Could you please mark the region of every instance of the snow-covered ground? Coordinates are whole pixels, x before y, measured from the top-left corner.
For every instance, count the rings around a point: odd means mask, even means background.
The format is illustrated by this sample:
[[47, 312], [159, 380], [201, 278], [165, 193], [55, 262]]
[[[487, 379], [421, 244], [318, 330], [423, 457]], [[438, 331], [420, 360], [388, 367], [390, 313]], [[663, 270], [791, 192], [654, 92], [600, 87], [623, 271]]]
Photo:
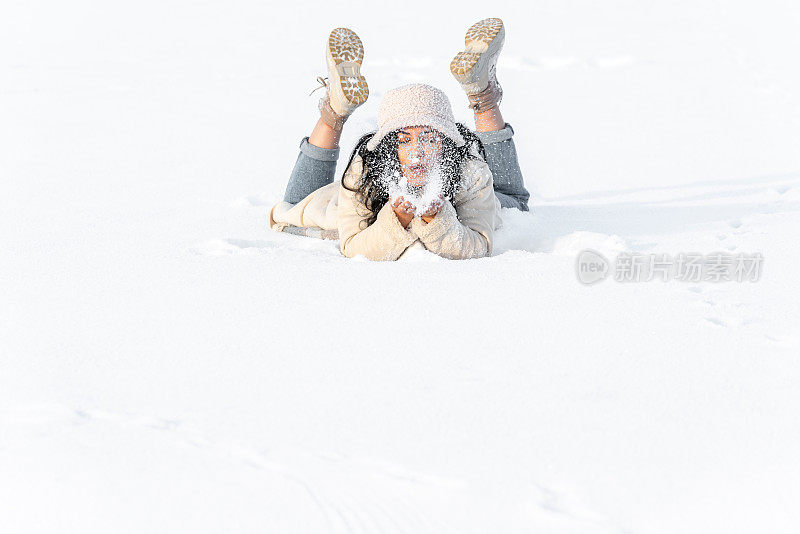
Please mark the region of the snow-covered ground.
[[[4, 0], [0, 18], [0, 533], [60, 532], [438, 532], [791, 533], [800, 530], [800, 252], [800, 9], [794, 1], [557, 1], [432, 3], [207, 1], [73, 2]], [[364, 69], [373, 94], [346, 125], [342, 155], [371, 127], [382, 92], [403, 83], [425, 81], [447, 91], [459, 120], [472, 124], [465, 100], [447, 67], [469, 24], [488, 15], [504, 18], [508, 34], [498, 72], [527, 183], [535, 199], [530, 213], [505, 211], [494, 257], [455, 263], [424, 253], [404, 262], [380, 263], [343, 259], [334, 243], [269, 232], [265, 210], [281, 197], [302, 136], [309, 134], [316, 112], [315, 76], [324, 74], [323, 46], [330, 28], [355, 28], [367, 47]], [[759, 253], [765, 258], [758, 282], [603, 282], [586, 287], [575, 278], [576, 255], [588, 247], [604, 254]]]

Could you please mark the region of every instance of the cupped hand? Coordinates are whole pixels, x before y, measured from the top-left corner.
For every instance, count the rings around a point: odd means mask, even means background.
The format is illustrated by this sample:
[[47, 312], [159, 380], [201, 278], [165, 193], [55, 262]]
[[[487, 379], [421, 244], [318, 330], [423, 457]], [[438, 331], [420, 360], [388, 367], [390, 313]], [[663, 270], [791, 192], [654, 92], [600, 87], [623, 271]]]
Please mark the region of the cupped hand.
[[403, 198], [403, 196], [398, 196], [391, 204], [393, 210], [401, 224], [404, 228], [409, 225], [415, 214], [416, 210], [414, 206]]
[[429, 223], [443, 207], [444, 201], [443, 197], [439, 195], [439, 199], [433, 201], [428, 209], [420, 216], [425, 223]]

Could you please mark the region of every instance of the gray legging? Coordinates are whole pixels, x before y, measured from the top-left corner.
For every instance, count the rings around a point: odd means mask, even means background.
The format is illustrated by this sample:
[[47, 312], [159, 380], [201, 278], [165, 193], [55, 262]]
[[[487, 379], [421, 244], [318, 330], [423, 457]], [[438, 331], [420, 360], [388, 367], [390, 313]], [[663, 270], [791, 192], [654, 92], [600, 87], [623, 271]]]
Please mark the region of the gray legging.
[[[523, 211], [528, 211], [529, 192], [525, 189], [522, 175], [518, 162], [515, 146], [512, 138], [514, 131], [509, 123], [503, 130], [488, 132], [475, 132], [484, 145], [488, 164], [493, 176], [494, 189], [502, 207], [519, 209]], [[317, 189], [333, 182], [340, 149], [325, 149], [310, 144], [307, 137], [301, 141], [299, 154], [285, 191], [284, 201], [295, 204]]]

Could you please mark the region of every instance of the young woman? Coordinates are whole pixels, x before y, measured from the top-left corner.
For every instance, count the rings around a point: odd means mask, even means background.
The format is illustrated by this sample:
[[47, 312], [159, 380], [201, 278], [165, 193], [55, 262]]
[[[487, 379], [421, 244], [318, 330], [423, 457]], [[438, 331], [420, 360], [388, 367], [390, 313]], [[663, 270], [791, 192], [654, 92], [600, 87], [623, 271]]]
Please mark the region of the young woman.
[[341, 251], [347, 257], [361, 255], [374, 260], [396, 260], [413, 248], [424, 248], [446, 258], [463, 259], [491, 255], [494, 230], [500, 226], [500, 207], [511, 207], [526, 211], [529, 198], [517, 160], [512, 127], [504, 121], [498, 106], [503, 94], [495, 75], [496, 62], [503, 45], [505, 32], [501, 19], [487, 18], [473, 25], [466, 34], [464, 51], [457, 54], [450, 65], [451, 72], [461, 84], [475, 114], [476, 133], [455, 122], [450, 104], [444, 92], [425, 84], [410, 84], [386, 92], [378, 109], [378, 131], [363, 136], [354, 148], [341, 182], [333, 182], [339, 151], [338, 145], [344, 123], [352, 112], [367, 100], [369, 90], [360, 68], [364, 53], [362, 43], [353, 31], [343, 27], [331, 31], [326, 52], [329, 77], [319, 80], [326, 88], [326, 96], [320, 100], [320, 117], [310, 136], [301, 141], [300, 152], [285, 192], [284, 201], [271, 208], [269, 220], [271, 229], [339, 239]]

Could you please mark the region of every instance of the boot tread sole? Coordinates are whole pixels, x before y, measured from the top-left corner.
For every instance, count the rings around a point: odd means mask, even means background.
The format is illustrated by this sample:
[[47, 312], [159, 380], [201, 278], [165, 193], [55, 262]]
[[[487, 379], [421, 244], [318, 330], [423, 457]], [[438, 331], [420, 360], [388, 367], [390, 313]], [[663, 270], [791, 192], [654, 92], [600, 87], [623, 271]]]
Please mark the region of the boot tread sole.
[[501, 19], [497, 18], [486, 18], [472, 25], [467, 31], [465, 38], [465, 50], [457, 54], [451, 62], [450, 67], [451, 73], [460, 81], [465, 81], [478, 63], [482, 54], [488, 50], [492, 42], [497, 36], [503, 28], [503, 23]]
[[348, 28], [336, 28], [329, 34], [328, 47], [329, 53], [336, 67], [337, 80], [331, 80], [330, 83], [337, 83], [341, 89], [348, 106], [356, 107], [364, 103], [368, 99], [369, 93], [368, 85], [365, 78], [361, 75], [360, 70], [364, 55], [364, 46], [356, 33]]

